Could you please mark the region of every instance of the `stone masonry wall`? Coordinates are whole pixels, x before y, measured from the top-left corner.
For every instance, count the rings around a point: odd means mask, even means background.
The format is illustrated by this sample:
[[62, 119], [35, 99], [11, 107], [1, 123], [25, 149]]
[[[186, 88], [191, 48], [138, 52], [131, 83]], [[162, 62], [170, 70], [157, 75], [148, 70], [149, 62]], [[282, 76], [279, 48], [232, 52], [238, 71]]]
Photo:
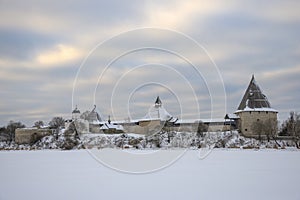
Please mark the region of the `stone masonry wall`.
[[39, 139], [45, 136], [53, 134], [51, 129], [47, 129], [29, 128], [17, 128], [15, 132], [15, 142], [18, 144], [30, 144], [35, 142]]
[[246, 136], [252, 136], [257, 134], [252, 131], [251, 127], [254, 122], [261, 121], [265, 121], [269, 119], [277, 120], [277, 114], [276, 112], [268, 111], [243, 111], [236, 114], [240, 117], [240, 129], [242, 134]]

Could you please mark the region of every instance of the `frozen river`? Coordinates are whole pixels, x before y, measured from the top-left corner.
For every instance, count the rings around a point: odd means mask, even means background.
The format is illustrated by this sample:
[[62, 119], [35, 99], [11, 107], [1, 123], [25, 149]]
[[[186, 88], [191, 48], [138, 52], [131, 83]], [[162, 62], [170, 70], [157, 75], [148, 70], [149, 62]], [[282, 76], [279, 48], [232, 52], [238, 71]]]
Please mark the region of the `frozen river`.
[[[111, 199], [192, 199], [198, 200], [203, 199], [270, 199], [274, 200], [278, 199], [300, 200], [299, 184], [300, 176], [300, 151], [282, 150], [238, 150], [216, 149], [202, 161], [198, 158], [196, 150], [189, 150], [169, 167], [151, 173], [139, 174], [131, 174], [119, 172], [101, 164], [85, 150], [63, 151], [0, 151], [0, 200], [13, 199]], [[125, 159], [120, 159], [120, 162], [131, 162]]]

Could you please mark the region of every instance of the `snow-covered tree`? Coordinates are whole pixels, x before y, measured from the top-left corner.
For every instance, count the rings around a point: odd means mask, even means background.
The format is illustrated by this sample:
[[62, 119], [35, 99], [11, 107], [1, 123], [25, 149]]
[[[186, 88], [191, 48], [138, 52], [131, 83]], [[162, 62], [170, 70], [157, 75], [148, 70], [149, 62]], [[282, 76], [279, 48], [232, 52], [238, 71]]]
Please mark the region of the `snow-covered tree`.
[[87, 124], [82, 121], [78, 120], [76, 121], [75, 122], [75, 126], [79, 134], [86, 133], [90, 130], [87, 129], [89, 129], [88, 124]]

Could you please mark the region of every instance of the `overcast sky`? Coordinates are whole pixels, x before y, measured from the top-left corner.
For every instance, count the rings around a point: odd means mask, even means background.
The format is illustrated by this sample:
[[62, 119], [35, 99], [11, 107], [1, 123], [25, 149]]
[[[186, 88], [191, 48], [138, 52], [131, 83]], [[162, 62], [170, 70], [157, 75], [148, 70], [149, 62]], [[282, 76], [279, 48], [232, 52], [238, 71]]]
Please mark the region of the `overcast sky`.
[[143, 117], [154, 102], [157, 95], [161, 96], [164, 107], [174, 116], [189, 118], [197, 118], [222, 117], [225, 112], [231, 113], [236, 110], [253, 74], [273, 107], [278, 110], [280, 119], [284, 120], [291, 110], [300, 111], [300, 11], [300, 1], [265, 1], [257, 0], [239, 1], [139, 1], [24, 1], [0, 0], [0, 94], [1, 98], [0, 111], [0, 125], [6, 125], [9, 120], [21, 121], [30, 127], [37, 120], [49, 121], [54, 115], [69, 118], [73, 107], [77, 105], [81, 112], [93, 108], [94, 103], [103, 118], [112, 115], [114, 119], [134, 118]]

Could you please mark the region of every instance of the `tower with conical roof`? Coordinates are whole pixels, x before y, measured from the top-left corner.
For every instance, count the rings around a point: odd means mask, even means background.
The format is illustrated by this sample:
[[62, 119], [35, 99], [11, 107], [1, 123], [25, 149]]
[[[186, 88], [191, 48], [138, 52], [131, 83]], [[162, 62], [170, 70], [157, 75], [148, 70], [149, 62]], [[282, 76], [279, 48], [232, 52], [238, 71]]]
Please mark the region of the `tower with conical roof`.
[[271, 108], [270, 104], [267, 98], [262, 92], [260, 88], [255, 80], [254, 75], [252, 75], [252, 78], [248, 87], [238, 108], [238, 110], [243, 110], [247, 108], [253, 109], [258, 108]]
[[157, 108], [162, 106], [162, 103], [159, 96], [157, 96], [155, 103], [155, 107]]
[[159, 96], [158, 95], [155, 101], [154, 106], [151, 107], [148, 112], [144, 118], [145, 119], [158, 119], [162, 121], [167, 121], [174, 117], [167, 111], [166, 110], [162, 105], [162, 101], [161, 101]]
[[263, 93], [256, 81], [254, 76], [253, 74], [250, 82], [240, 103], [236, 112], [234, 113], [237, 114], [240, 118], [239, 127], [242, 134], [246, 136], [254, 136], [258, 134], [259, 133], [256, 133], [252, 130], [255, 125], [255, 123], [260, 122], [264, 122], [268, 120], [275, 121], [273, 122], [277, 121], [277, 115], [278, 111], [272, 108], [270, 103], [267, 97]]
[[80, 118], [80, 112], [78, 108], [77, 109], [77, 104], [75, 108], [72, 112], [72, 120], [76, 120]]

